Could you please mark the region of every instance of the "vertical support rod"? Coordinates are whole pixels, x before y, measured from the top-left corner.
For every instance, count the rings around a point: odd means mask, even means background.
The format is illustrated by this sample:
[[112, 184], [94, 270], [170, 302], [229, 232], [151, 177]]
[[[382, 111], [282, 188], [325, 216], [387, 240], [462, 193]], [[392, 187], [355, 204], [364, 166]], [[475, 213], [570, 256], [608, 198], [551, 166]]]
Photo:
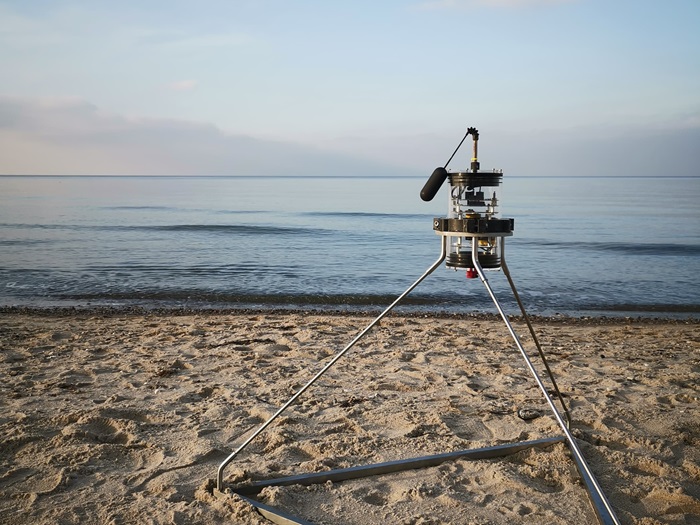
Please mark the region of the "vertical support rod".
[[222, 462], [219, 467], [217, 473], [217, 489], [223, 492], [223, 481], [224, 471], [227, 465], [260, 434], [291, 405], [319, 378], [329, 369], [351, 348], [397, 305], [407, 295], [427, 277], [444, 261], [447, 251], [447, 237], [443, 236], [441, 252], [440, 256], [411, 286], [396, 299], [343, 349], [338, 353], [309, 381], [302, 387], [279, 409], [266, 421], [247, 439]]
[[567, 426], [547, 391], [546, 387], [542, 381], [522, 345], [508, 318], [495, 295], [478, 260], [478, 238], [474, 237], [472, 241], [472, 258], [473, 264], [478, 274], [521, 354], [531, 374], [537, 383], [545, 398], [557, 422], [566, 436], [568, 445], [580, 473], [585, 483], [594, 508], [602, 525], [621, 525], [617, 517], [582, 454], [574, 437]]
[[571, 428], [572, 424], [572, 420], [569, 411], [557, 384], [540, 344], [533, 326], [518, 293], [506, 263], [505, 254], [505, 237], [501, 237], [500, 255], [501, 267], [508, 281], [514, 296], [519, 307], [538, 352], [559, 401], [566, 417], [568, 427]]

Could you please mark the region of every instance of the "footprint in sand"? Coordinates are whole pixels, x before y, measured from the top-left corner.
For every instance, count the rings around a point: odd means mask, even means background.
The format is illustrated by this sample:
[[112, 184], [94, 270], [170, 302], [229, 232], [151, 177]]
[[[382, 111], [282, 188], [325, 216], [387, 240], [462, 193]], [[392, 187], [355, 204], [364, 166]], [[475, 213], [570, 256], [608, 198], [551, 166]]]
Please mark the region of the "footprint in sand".
[[66, 473], [66, 469], [59, 469], [48, 467], [44, 469], [30, 468], [20, 468], [11, 470], [5, 473], [0, 479], [0, 486], [6, 494], [25, 494], [38, 495], [51, 493], [66, 483], [68, 478]]
[[90, 416], [84, 416], [75, 423], [67, 426], [62, 431], [62, 435], [69, 438], [76, 438], [97, 443], [127, 445], [133, 442], [136, 438], [134, 432], [135, 428], [134, 422], [123, 422], [109, 418]]

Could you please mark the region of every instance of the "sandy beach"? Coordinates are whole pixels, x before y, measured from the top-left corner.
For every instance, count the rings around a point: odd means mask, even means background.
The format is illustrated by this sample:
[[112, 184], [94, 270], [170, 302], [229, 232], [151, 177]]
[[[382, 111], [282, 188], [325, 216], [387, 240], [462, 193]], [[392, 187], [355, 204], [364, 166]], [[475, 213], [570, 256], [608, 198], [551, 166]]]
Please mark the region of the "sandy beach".
[[[218, 464], [373, 319], [369, 316], [271, 312], [233, 312], [23, 311], [8, 309], [0, 317], [0, 524], [174, 524], [269, 523], [237, 497], [215, 498], [211, 489]], [[226, 486], [250, 481], [559, 435], [560, 431], [501, 321], [483, 316], [441, 317], [391, 315], [387, 317], [239, 456], [226, 471]], [[572, 414], [573, 433], [622, 524], [700, 524], [700, 321], [552, 318], [535, 320], [535, 327]], [[439, 466], [352, 481], [305, 487], [264, 488], [260, 500], [320, 525], [395, 523], [405, 525], [468, 524], [593, 524], [598, 523], [567, 448], [561, 443], [497, 459], [452, 461]], [[536, 356], [523, 323], [514, 324], [531, 356]], [[525, 420], [517, 415], [524, 408], [537, 417]]]

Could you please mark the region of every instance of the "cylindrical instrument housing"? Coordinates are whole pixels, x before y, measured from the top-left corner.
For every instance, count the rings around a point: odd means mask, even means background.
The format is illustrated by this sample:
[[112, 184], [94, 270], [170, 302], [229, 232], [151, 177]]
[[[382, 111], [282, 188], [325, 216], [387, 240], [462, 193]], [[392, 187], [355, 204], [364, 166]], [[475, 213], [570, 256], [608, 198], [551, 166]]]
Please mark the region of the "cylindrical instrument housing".
[[449, 237], [446, 267], [467, 269], [474, 268], [472, 252], [472, 243], [478, 243], [479, 264], [485, 269], [500, 269], [500, 244], [502, 237], [512, 235], [514, 223], [513, 219], [498, 219], [499, 189], [503, 175], [501, 171], [466, 171], [462, 172], [448, 172], [450, 187], [448, 199], [448, 218], [435, 218], [434, 227], [437, 233]]

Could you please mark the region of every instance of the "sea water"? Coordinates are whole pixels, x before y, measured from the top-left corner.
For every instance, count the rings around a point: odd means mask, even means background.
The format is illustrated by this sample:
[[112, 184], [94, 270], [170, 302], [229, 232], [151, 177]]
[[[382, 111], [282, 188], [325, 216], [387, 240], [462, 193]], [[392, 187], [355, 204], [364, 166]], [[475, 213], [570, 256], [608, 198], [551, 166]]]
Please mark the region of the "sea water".
[[[447, 215], [447, 184], [429, 204], [419, 199], [423, 178], [204, 177], [28, 177], [0, 176], [0, 306], [131, 306], [175, 308], [283, 308], [374, 311], [394, 300], [440, 256], [440, 239], [432, 230], [432, 218]], [[528, 311], [535, 314], [602, 315], [614, 314], [700, 316], [700, 178], [570, 177], [505, 177], [499, 190], [500, 216], [515, 218], [514, 236], [506, 239], [507, 264]], [[403, 310], [446, 312], [493, 312], [493, 305], [480, 281], [443, 267], [437, 270], [407, 297]], [[507, 310], [516, 312], [506, 279], [499, 270], [486, 274]]]

